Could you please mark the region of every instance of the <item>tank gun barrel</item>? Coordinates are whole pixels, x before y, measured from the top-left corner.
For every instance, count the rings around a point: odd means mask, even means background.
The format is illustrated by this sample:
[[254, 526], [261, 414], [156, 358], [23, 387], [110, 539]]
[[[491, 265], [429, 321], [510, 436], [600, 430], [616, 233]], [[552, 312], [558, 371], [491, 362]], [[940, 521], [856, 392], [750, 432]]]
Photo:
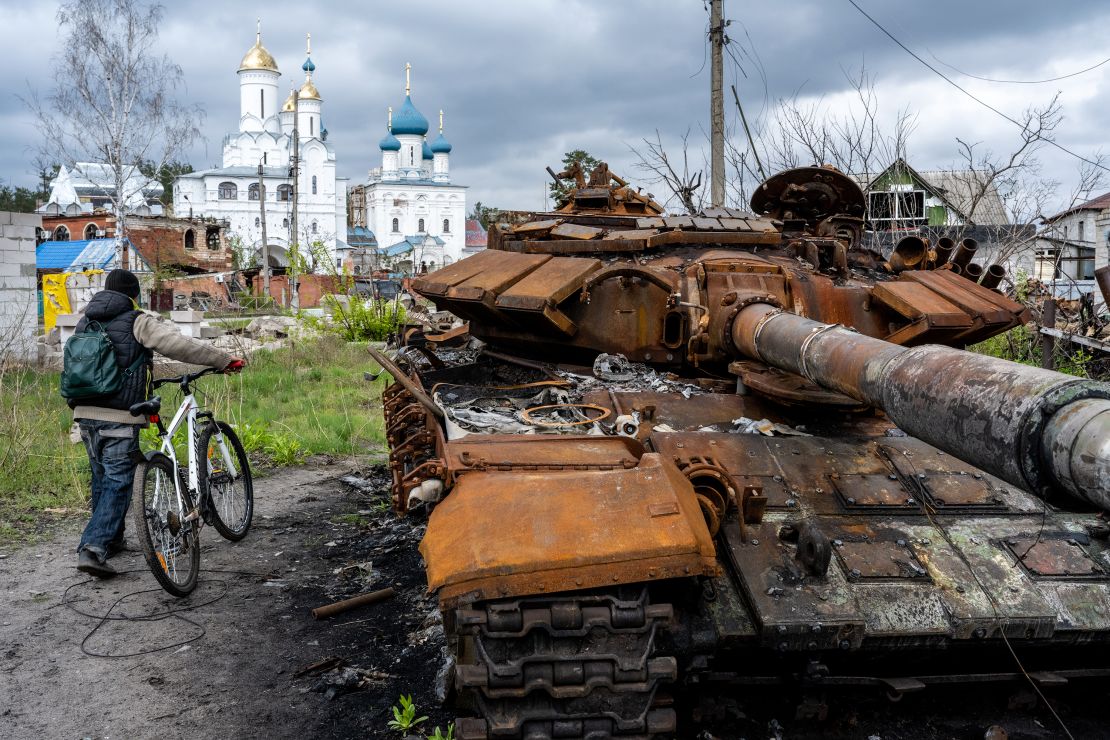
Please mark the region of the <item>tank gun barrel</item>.
[[1110, 512], [1110, 385], [934, 344], [908, 348], [786, 312], [765, 303], [753, 303], [737, 313], [730, 328], [734, 349], [744, 356], [802, 376], [819, 385], [877, 407], [904, 431], [1000, 478], [1045, 498], [1060, 490]]

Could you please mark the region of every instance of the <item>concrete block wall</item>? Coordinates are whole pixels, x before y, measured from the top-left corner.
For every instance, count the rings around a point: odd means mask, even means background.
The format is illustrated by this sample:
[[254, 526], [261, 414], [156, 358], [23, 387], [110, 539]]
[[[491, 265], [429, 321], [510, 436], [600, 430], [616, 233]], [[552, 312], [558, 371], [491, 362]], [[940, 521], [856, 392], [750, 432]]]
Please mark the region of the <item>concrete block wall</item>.
[[36, 228], [41, 226], [41, 217], [35, 214], [0, 212], [0, 361], [9, 360], [30, 361], [35, 359], [36, 349], [35, 338], [38, 324], [36, 278]]

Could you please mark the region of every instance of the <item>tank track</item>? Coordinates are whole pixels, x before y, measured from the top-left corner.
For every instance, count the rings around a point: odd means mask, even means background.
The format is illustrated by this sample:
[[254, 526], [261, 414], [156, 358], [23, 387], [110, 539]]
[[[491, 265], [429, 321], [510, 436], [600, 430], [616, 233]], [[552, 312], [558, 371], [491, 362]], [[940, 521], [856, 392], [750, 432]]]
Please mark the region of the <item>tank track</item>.
[[476, 705], [480, 718], [460, 718], [456, 725], [459, 740], [480, 740], [499, 738], [648, 738], [675, 731], [676, 717], [674, 708], [659, 706], [659, 685], [677, 680], [677, 659], [655, 655], [657, 631], [674, 620], [672, 605], [650, 604], [646, 587], [632, 592], [577, 593], [494, 601], [455, 611], [455, 626], [464, 649], [455, 673], [459, 697]]

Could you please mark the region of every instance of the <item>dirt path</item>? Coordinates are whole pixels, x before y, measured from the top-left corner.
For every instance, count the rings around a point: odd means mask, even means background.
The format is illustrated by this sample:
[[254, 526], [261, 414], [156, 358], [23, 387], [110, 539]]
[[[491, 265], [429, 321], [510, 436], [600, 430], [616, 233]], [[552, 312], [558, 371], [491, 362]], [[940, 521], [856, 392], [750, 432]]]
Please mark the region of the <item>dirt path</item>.
[[[93, 581], [75, 570], [76, 521], [37, 546], [0, 552], [0, 738], [272, 737], [386, 737], [389, 709], [401, 692], [412, 693], [423, 712], [442, 724], [446, 719], [433, 700], [435, 676], [442, 663], [442, 631], [423, 592], [423, 576], [415, 553], [421, 522], [398, 521], [383, 510], [379, 493], [349, 488], [338, 479], [354, 469], [352, 462], [280, 473], [256, 482], [256, 510], [252, 532], [240, 543], [225, 542], [210, 528], [204, 529], [201, 583], [190, 598], [178, 601], [159, 590], [139, 553], [122, 553], [111, 562], [125, 573], [109, 581]], [[310, 607], [388, 585], [398, 590], [395, 599], [320, 623], [311, 618]], [[170, 608], [195, 607], [159, 620], [102, 622], [73, 610], [100, 616], [122, 597], [112, 616], [165, 615]], [[299, 670], [329, 656], [342, 657], [347, 667], [322, 675], [297, 675]], [[153, 651], [131, 657], [93, 657], [86, 653], [117, 655]]]

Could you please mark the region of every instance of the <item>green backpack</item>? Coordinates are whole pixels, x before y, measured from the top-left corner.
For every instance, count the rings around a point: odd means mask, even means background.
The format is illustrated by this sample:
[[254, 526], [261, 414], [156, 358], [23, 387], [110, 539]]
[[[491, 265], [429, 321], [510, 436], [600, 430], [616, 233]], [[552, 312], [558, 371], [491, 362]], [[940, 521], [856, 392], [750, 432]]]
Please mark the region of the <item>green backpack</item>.
[[140, 357], [132, 367], [121, 369], [117, 362], [115, 348], [100, 322], [90, 321], [84, 331], [76, 333], [64, 344], [63, 369], [60, 380], [60, 393], [65, 399], [78, 400], [113, 396], [122, 389], [125, 378], [140, 370], [145, 358]]

